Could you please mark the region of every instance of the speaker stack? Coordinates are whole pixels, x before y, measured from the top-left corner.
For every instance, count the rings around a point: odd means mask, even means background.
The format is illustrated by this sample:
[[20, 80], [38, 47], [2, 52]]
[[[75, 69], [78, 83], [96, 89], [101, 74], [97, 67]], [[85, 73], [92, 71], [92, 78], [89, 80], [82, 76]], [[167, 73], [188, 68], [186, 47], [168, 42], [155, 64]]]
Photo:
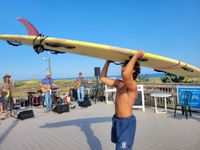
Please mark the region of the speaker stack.
[[94, 69], [94, 73], [95, 77], [99, 77], [100, 75], [100, 67], [95, 67]]
[[18, 119], [23, 120], [31, 118], [35, 117], [34, 116], [33, 110], [27, 110], [20, 112], [18, 115]]

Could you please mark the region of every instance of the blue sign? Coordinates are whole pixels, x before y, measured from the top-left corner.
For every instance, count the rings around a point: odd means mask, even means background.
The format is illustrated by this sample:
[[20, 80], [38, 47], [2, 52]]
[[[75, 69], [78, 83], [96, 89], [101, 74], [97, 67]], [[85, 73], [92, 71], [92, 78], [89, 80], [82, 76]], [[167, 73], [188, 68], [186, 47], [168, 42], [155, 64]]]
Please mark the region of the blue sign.
[[178, 100], [180, 104], [184, 104], [185, 103], [185, 99], [187, 99], [188, 104], [192, 107], [190, 108], [200, 108], [200, 87], [177, 87], [177, 92]]

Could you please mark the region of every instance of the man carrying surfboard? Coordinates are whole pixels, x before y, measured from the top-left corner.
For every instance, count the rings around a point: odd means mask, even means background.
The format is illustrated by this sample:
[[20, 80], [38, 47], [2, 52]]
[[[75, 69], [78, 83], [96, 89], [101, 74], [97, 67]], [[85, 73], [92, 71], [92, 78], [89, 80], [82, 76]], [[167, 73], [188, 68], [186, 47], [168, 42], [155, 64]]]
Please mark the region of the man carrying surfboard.
[[137, 60], [145, 56], [143, 51], [139, 51], [132, 57], [130, 61], [126, 61], [122, 66], [121, 72], [122, 78], [122, 80], [116, 79], [112, 79], [107, 77], [107, 73], [110, 62], [110, 61], [107, 60], [103, 68], [101, 75], [101, 81], [107, 85], [113, 87], [117, 88], [115, 103], [115, 114], [112, 119], [112, 124], [111, 141], [116, 144], [116, 150], [126, 149], [127, 150], [131, 150], [133, 145], [134, 141], [136, 126], [136, 119], [132, 112], [132, 106], [134, 105], [137, 95], [137, 84], [135, 80], [136, 80], [137, 76], [140, 72], [140, 66]]

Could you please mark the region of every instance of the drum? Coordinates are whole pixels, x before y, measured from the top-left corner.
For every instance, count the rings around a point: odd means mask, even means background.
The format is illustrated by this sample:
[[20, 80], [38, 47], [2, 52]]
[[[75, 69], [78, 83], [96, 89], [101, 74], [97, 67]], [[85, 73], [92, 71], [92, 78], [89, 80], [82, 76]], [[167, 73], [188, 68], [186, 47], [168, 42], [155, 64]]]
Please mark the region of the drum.
[[64, 103], [68, 103], [68, 105], [71, 101], [71, 98], [67, 96], [64, 98]]
[[40, 101], [41, 97], [39, 96], [35, 96], [33, 100], [33, 105], [35, 106], [39, 106], [40, 105]]
[[77, 89], [70, 89], [70, 95], [76, 100], [78, 100]]

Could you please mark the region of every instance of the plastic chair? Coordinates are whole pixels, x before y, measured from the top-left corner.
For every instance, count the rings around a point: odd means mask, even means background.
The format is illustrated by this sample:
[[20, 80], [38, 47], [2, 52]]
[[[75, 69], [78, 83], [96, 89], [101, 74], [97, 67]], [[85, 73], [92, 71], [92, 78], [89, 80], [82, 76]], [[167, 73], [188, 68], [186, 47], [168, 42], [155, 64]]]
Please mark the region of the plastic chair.
[[192, 97], [192, 92], [188, 91], [184, 91], [183, 94], [183, 101], [184, 99], [183, 103], [180, 103], [180, 101], [177, 105], [177, 102], [174, 109], [174, 117], [176, 117], [176, 113], [177, 107], [181, 106], [182, 108], [182, 115], [186, 114], [185, 115], [187, 120], [188, 116], [188, 109], [191, 117], [192, 115], [190, 105]]

